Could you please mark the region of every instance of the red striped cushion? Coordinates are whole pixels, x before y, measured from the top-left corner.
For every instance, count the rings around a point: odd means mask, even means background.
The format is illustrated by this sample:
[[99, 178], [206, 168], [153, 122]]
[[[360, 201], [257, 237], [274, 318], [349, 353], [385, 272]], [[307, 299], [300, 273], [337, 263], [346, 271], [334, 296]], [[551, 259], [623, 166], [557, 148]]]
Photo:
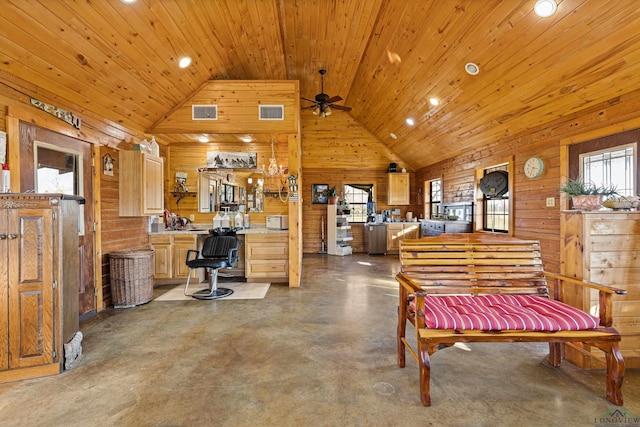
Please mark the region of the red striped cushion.
[[598, 328], [599, 318], [561, 302], [531, 295], [483, 295], [481, 296], [425, 296], [425, 323], [428, 328], [439, 329], [478, 330], [520, 330], [543, 331], [578, 330]]

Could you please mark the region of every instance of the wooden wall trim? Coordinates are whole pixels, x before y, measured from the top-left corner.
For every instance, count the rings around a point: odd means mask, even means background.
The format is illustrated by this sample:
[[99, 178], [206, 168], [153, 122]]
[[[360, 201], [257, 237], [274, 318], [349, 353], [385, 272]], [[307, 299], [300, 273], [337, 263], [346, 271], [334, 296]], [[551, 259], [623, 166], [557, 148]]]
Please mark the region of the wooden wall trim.
[[20, 158], [20, 139], [19, 130], [20, 124], [17, 118], [7, 115], [6, 119], [7, 139], [7, 160], [9, 165], [11, 166], [10, 173], [11, 191], [17, 193], [21, 192], [21, 185], [19, 177], [21, 176], [20, 165], [21, 165]]
[[561, 147], [587, 141], [598, 138], [600, 138], [635, 129], [640, 128], [640, 117], [636, 118], [600, 128], [561, 139], [560, 142]]

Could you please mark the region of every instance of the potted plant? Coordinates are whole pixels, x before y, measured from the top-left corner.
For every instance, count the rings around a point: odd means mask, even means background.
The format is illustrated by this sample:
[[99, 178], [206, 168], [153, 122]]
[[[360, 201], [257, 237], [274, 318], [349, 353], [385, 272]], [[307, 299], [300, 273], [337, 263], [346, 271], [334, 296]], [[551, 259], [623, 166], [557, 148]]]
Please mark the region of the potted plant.
[[335, 186], [331, 187], [327, 190], [328, 203], [334, 205], [336, 205], [338, 201], [338, 195], [337, 190]]
[[585, 182], [583, 178], [581, 177], [575, 179], [568, 179], [567, 182], [560, 186], [560, 190], [572, 198], [571, 199], [573, 208], [580, 210], [593, 210], [601, 207], [605, 197], [609, 196], [616, 195], [617, 191], [615, 186], [599, 186], [591, 182]]

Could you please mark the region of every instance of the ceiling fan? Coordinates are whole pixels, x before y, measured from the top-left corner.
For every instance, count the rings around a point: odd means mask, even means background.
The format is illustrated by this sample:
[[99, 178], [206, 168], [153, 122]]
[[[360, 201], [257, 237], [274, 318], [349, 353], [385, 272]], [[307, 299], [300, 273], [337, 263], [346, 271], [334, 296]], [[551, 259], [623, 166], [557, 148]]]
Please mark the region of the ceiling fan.
[[332, 109], [346, 111], [350, 111], [352, 107], [337, 105], [333, 104], [344, 99], [339, 96], [330, 97], [324, 93], [324, 76], [326, 73], [326, 69], [320, 69], [319, 72], [321, 76], [321, 93], [317, 94], [313, 100], [308, 98], [302, 97], [302, 99], [313, 103], [313, 105], [301, 108], [304, 109], [313, 109], [313, 114], [322, 117], [328, 116], [332, 114]]

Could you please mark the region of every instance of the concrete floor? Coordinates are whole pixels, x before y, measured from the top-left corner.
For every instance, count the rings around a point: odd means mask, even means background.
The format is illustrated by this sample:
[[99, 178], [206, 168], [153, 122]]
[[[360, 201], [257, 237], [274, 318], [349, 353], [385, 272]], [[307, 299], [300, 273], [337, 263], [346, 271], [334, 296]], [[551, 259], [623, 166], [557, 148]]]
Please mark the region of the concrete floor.
[[[604, 398], [604, 370], [581, 370], [566, 362], [557, 370], [546, 362], [547, 344], [478, 344], [442, 350], [432, 357], [432, 407], [424, 408], [419, 401], [417, 363], [408, 355], [406, 369], [396, 367], [396, 323], [397, 287], [393, 278], [399, 266], [396, 257], [357, 255], [350, 256], [306, 255], [303, 260], [303, 287], [296, 290], [274, 283], [263, 300], [241, 300], [153, 302], [136, 308], [108, 310], [82, 324], [84, 358], [77, 368], [57, 376], [0, 385], [0, 426], [431, 426], [593, 426], [608, 410], [616, 408]], [[627, 369], [623, 390], [625, 410], [640, 418], [640, 371]], [[164, 286], [154, 288], [156, 296], [171, 288]]]

